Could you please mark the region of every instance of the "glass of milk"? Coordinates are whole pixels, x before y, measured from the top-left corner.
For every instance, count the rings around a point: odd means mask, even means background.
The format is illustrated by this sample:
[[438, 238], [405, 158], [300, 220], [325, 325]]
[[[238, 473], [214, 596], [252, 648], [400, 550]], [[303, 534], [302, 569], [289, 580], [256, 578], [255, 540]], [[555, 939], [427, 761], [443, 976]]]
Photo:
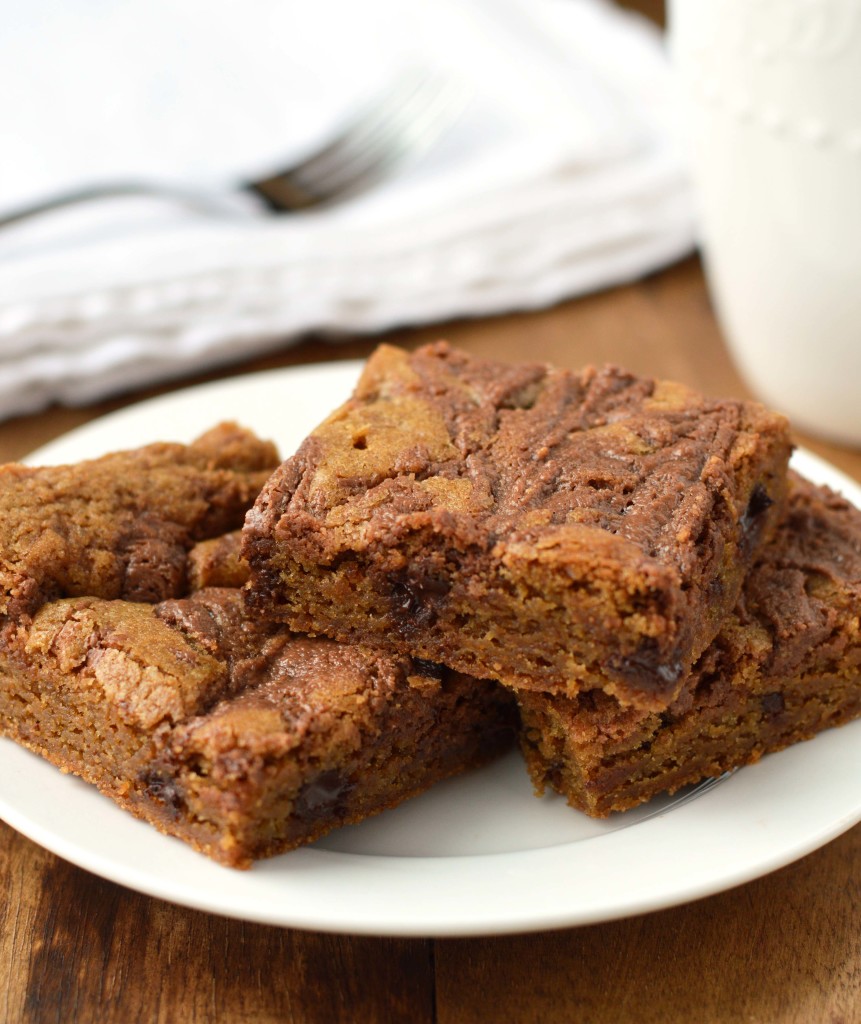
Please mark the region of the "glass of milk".
[[861, 0], [669, 0], [669, 38], [677, 73], [699, 206], [702, 246], [709, 286], [730, 347], [740, 371], [763, 400], [789, 414], [797, 427], [841, 443], [861, 446]]

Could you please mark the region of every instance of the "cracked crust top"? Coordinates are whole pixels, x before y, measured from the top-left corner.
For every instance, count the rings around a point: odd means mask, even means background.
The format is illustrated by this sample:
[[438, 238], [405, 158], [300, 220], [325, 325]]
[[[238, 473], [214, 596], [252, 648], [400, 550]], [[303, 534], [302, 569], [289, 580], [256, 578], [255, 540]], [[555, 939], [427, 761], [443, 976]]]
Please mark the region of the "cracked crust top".
[[186, 553], [195, 542], [237, 528], [278, 459], [276, 447], [233, 423], [222, 423], [189, 445], [160, 443], [72, 465], [35, 468], [17, 464], [0, 467], [0, 614], [11, 616], [32, 615], [44, 602], [66, 597], [87, 596], [154, 602], [183, 593], [186, 586]]

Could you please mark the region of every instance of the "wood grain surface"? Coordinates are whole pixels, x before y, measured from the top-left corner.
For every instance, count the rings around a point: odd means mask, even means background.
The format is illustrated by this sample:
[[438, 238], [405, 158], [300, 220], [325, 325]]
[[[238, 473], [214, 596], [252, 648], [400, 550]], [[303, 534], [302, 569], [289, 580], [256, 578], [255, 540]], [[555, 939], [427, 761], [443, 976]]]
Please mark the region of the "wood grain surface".
[[[131, 892], [68, 865], [0, 823], [0, 1021], [37, 1024], [225, 1021], [246, 1024], [331, 1024], [515, 1022], [621, 1024], [743, 1022], [794, 1024], [861, 1022], [861, 826], [790, 867], [732, 891], [671, 910], [580, 929], [519, 936], [432, 941], [325, 935], [249, 924], [191, 911]], [[693, 259], [645, 281], [540, 312], [393, 333], [387, 340], [411, 346], [443, 335], [475, 354], [511, 360], [535, 358], [572, 366], [612, 359], [641, 372], [678, 378], [714, 395], [747, 394], [729, 360], [709, 303], [698, 262]], [[0, 425], [0, 461], [12, 460], [72, 427], [144, 396], [139, 393], [84, 409], [58, 409]], [[360, 340], [337, 346], [313, 340], [265, 360], [239, 364], [231, 373], [368, 354], [373, 342]], [[799, 440], [861, 480], [861, 454], [801, 436]]]

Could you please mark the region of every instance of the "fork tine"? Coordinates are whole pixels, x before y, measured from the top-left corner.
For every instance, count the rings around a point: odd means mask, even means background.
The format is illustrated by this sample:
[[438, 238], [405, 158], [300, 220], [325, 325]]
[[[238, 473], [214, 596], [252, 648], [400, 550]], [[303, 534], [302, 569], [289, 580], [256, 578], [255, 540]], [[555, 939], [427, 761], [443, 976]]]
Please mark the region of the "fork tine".
[[[262, 197], [273, 210], [289, 210], [306, 208], [321, 203], [320, 184], [337, 165], [346, 146], [355, 138], [372, 137], [380, 125], [405, 103], [422, 83], [423, 78], [417, 78], [415, 72], [406, 72], [382, 95], [369, 102], [362, 113], [347, 122], [346, 128], [326, 145], [292, 167], [253, 184], [251, 189]], [[328, 190], [323, 190], [323, 196], [331, 194]]]
[[342, 157], [344, 147], [352, 145], [353, 141], [371, 138], [394, 117], [401, 111], [412, 106], [416, 101], [423, 102], [422, 97], [427, 92], [431, 79], [426, 75], [419, 76], [413, 69], [401, 74], [392, 86], [367, 104], [361, 114], [345, 121], [345, 128], [334, 136], [332, 141], [295, 165], [289, 172], [324, 174], [333, 161], [338, 162]]
[[377, 123], [370, 132], [352, 133], [343, 139], [337, 156], [324, 164], [298, 170], [294, 179], [308, 189], [312, 188], [318, 195], [339, 196], [364, 184], [375, 175], [383, 172], [407, 155], [417, 154], [437, 137], [439, 128], [453, 117], [455, 102], [464, 95], [450, 87], [427, 84], [427, 88], [415, 94], [411, 101], [403, 104]]
[[317, 205], [348, 194], [371, 182], [408, 154], [417, 152], [435, 138], [441, 125], [453, 116], [456, 101], [466, 98], [462, 88], [454, 88], [452, 81], [427, 73], [411, 72], [402, 76], [398, 87], [388, 92], [386, 100], [375, 105], [343, 134], [318, 153], [289, 171], [257, 185], [265, 185], [269, 202], [281, 208]]

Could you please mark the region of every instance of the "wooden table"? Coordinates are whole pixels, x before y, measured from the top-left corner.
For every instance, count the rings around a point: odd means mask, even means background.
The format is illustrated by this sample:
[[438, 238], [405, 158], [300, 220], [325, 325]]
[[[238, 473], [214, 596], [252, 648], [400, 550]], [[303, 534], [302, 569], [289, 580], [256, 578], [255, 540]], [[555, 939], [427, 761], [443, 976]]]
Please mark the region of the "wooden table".
[[[768, 1022], [772, 1024], [861, 1021], [861, 825], [796, 864], [741, 888], [675, 909], [579, 929], [511, 937], [434, 940], [349, 937], [293, 931], [233, 921], [173, 906], [126, 890], [61, 861], [0, 823], [0, 1022], [239, 1022], [466, 1024], [470, 1022], [613, 1022]], [[695, 259], [640, 283], [540, 312], [393, 333], [388, 340], [410, 346], [444, 335], [473, 354], [508, 359], [535, 358], [573, 366], [612, 359], [641, 372], [678, 378], [714, 395], [747, 394], [726, 354]], [[0, 425], [0, 460], [12, 460], [72, 427], [144, 396], [137, 394], [82, 410], [57, 409]], [[338, 347], [311, 341], [274, 357], [236, 366], [232, 372], [367, 355], [373, 343], [358, 340]], [[803, 437], [798, 440], [861, 479], [861, 455]]]

